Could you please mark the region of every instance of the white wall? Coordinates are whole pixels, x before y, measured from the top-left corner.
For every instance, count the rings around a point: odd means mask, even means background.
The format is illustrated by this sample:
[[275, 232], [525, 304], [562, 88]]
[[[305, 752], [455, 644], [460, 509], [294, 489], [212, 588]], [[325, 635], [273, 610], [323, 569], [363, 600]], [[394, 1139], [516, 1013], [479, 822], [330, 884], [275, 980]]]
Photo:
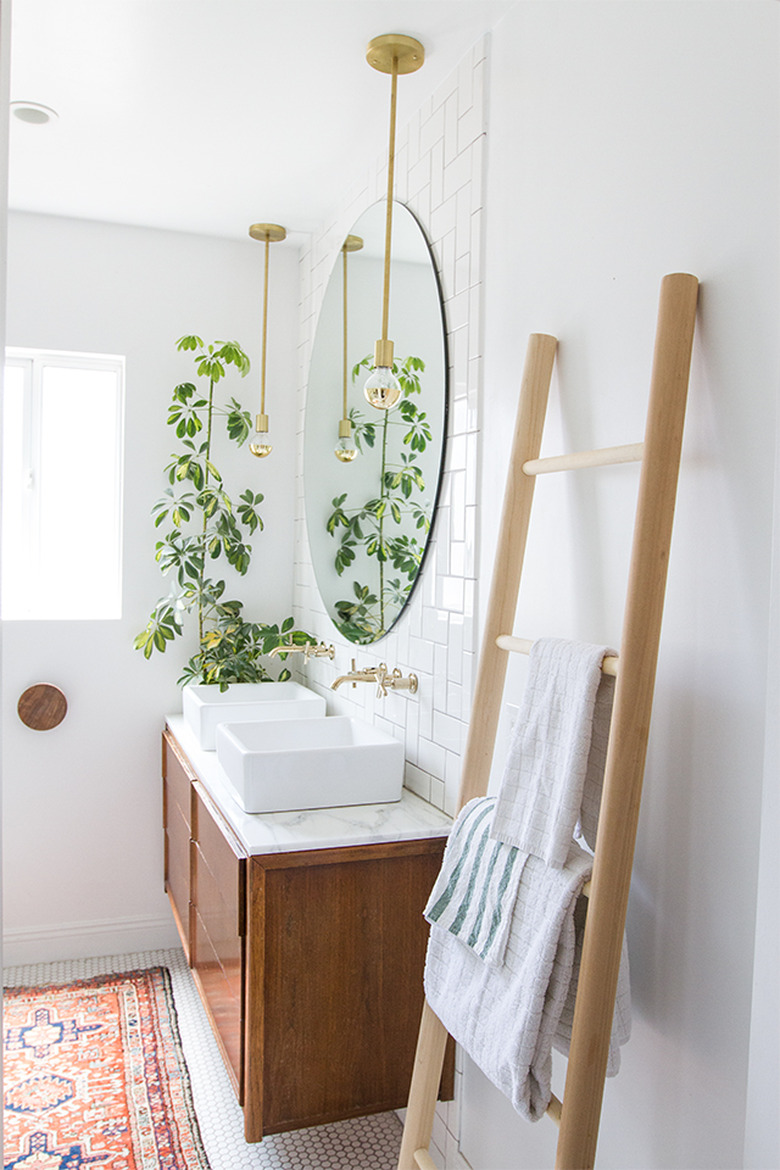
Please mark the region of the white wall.
[[[161, 472], [173, 448], [165, 421], [171, 388], [195, 375], [191, 355], [175, 351], [177, 337], [195, 331], [207, 341], [236, 338], [249, 352], [254, 369], [245, 380], [236, 375], [219, 384], [254, 414], [258, 407], [263, 249], [248, 237], [244, 243], [34, 215], [10, 215], [7, 340], [10, 345], [126, 354], [127, 361], [124, 511], [124, 590], [122, 619], [115, 622], [8, 622], [4, 628], [4, 716], [5, 960], [9, 963], [121, 951], [174, 941], [167, 900], [162, 892], [159, 739], [165, 713], [181, 709], [176, 679], [191, 650], [180, 643], [148, 662], [132, 648], [133, 636], [143, 628], [152, 605], [168, 589], [152, 557], [156, 535], [149, 508], [167, 484]], [[295, 329], [290, 311], [297, 301], [297, 251], [277, 244], [271, 256], [267, 404], [276, 449], [263, 461], [224, 445], [216, 461], [234, 495], [250, 486], [265, 493], [265, 531], [256, 538], [254, 563], [239, 589], [249, 617], [276, 621], [291, 611], [294, 448]], [[45, 733], [31, 732], [14, 713], [19, 693], [36, 680], [60, 684], [69, 699], [69, 715], [59, 728]]]
[[[749, 1051], [757, 866], [764, 758], [777, 381], [778, 6], [771, 3], [520, 3], [492, 32], [487, 210], [485, 372], [481, 515], [483, 580], [489, 571], [524, 336], [535, 330], [555, 333], [562, 343], [551, 407], [550, 450], [573, 450], [638, 440], [642, 433], [659, 280], [666, 271], [693, 271], [703, 283], [652, 731], [628, 925], [634, 999], [634, 1031], [619, 1078], [607, 1084], [598, 1165], [605, 1168], [734, 1167], [742, 1165]], [[626, 468], [540, 484], [516, 632], [531, 637], [553, 632], [618, 644], [629, 517], [637, 472]], [[551, 1165], [556, 1134], [550, 1123], [528, 1127], [466, 1066], [462, 1150], [476, 1170]]]

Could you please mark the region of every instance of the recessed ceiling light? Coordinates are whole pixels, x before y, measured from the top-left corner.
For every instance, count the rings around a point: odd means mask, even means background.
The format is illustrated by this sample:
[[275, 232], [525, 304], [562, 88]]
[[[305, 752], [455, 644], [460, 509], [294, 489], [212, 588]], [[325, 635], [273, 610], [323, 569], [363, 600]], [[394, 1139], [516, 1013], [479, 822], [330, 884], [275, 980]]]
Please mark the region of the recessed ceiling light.
[[19, 120], [29, 124], [42, 125], [58, 118], [57, 112], [53, 109], [40, 103], [24, 101], [12, 101], [10, 105], [11, 113]]

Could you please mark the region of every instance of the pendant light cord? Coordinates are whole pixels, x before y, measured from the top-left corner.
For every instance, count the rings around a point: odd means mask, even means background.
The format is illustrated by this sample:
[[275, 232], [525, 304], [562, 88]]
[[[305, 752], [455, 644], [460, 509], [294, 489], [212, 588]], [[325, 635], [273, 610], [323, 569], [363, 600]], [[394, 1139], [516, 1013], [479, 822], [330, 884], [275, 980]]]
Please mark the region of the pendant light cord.
[[347, 335], [347, 309], [348, 305], [347, 286], [347, 245], [345, 243], [342, 249], [343, 257], [343, 407], [342, 416], [344, 420], [347, 420], [347, 372], [348, 358]]
[[267, 317], [268, 309], [269, 256], [270, 248], [270, 235], [266, 233], [265, 245], [264, 290], [262, 334], [261, 392], [260, 413], [265, 415], [266, 360]]
[[386, 342], [388, 338], [390, 275], [392, 221], [392, 209], [394, 178], [396, 111], [398, 68], [398, 57], [393, 55], [390, 113], [390, 125], [388, 157], [387, 209], [386, 216], [383, 303], [381, 341]]

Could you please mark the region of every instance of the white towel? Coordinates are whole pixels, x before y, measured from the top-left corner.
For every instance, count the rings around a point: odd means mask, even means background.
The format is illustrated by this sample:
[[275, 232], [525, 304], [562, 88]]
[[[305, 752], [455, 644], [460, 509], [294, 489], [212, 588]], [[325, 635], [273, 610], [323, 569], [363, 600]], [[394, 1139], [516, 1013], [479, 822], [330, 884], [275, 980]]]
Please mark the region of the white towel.
[[[521, 1116], [537, 1121], [546, 1111], [551, 1095], [552, 1047], [568, 1052], [573, 997], [575, 991], [578, 920], [575, 910], [578, 896], [591, 871], [592, 857], [572, 842], [564, 868], [552, 868], [530, 855], [522, 871], [502, 967], [487, 964], [450, 932], [432, 925], [425, 965], [425, 993], [432, 1010], [493, 1083], [505, 1093]], [[619, 1066], [619, 1045], [627, 1041], [630, 1030], [630, 1007], [627, 966], [623, 964], [613, 1024], [608, 1075], [615, 1075]]]
[[603, 763], [611, 709], [611, 679], [605, 679], [601, 671], [601, 662], [610, 649], [557, 639], [540, 639], [532, 645], [526, 690], [515, 727], [502, 780], [491, 835], [496, 839], [535, 855], [552, 866], [563, 867], [579, 821], [589, 843], [593, 848], [600, 795], [600, 768], [588, 765], [592, 747]]
[[426, 919], [457, 937], [485, 962], [499, 965], [503, 963], [505, 950], [520, 878], [527, 856], [515, 848], [492, 840], [489, 835], [496, 798], [483, 797], [468, 801], [458, 816], [446, 847], [440, 871], [424, 911]]

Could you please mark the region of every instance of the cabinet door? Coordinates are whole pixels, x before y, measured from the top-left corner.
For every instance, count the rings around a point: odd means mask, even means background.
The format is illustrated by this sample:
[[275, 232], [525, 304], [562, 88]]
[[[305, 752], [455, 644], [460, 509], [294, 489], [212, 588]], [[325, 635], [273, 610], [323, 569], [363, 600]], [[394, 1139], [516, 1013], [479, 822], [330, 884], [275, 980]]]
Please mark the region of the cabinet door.
[[163, 814], [165, 857], [164, 864], [164, 876], [165, 888], [171, 903], [185, 953], [190, 960], [191, 913], [190, 902], [190, 807], [192, 782], [194, 778], [184, 760], [176, 750], [172, 736], [167, 731], [163, 736]]
[[421, 913], [439, 869], [444, 842], [427, 841], [251, 858], [249, 1041], [252, 1045], [245, 1110], [246, 1136], [252, 1142], [269, 1133], [405, 1106], [407, 1100], [423, 998], [422, 977], [428, 929]]
[[192, 967], [239, 1101], [243, 1102], [243, 1031], [245, 932], [245, 855], [201, 785], [196, 783], [193, 789], [192, 903], [193, 911]]

